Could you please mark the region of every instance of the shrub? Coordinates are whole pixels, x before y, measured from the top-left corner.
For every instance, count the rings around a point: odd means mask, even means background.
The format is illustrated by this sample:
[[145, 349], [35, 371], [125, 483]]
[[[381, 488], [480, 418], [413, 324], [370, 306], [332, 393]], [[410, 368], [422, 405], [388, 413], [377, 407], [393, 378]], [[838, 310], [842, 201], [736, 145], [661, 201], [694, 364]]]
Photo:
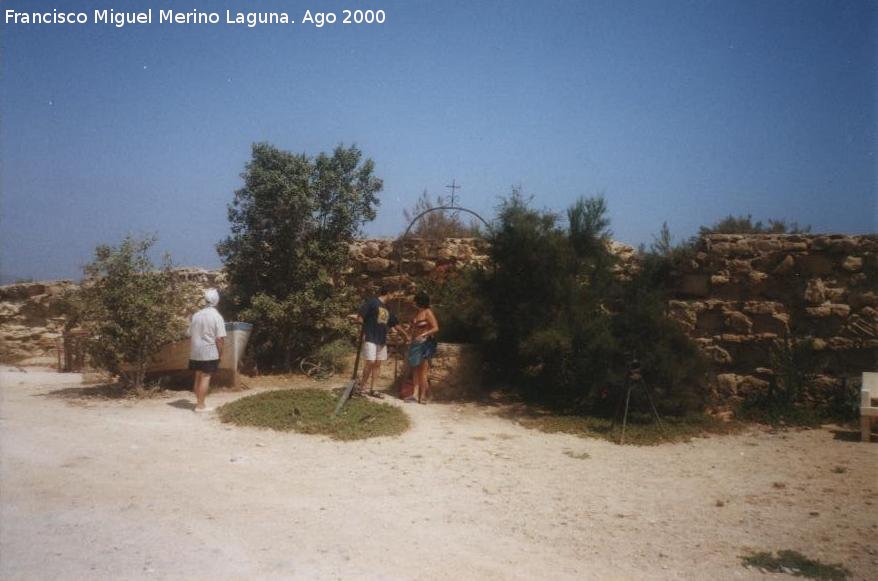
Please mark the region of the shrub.
[[313, 357], [316, 363], [327, 369], [337, 373], [343, 370], [348, 358], [354, 350], [351, 346], [350, 341], [343, 339], [338, 339], [329, 343], [322, 345], [314, 352]]
[[86, 278], [80, 290], [68, 299], [69, 326], [81, 326], [90, 333], [87, 349], [91, 363], [97, 367], [119, 376], [125, 385], [139, 389], [143, 386], [147, 364], [151, 355], [162, 345], [181, 337], [186, 329], [185, 319], [177, 316], [185, 310], [190, 297], [185, 284], [174, 280], [170, 258], [165, 256], [161, 269], [156, 270], [149, 256], [149, 251], [157, 239], [153, 237], [139, 239], [128, 236], [119, 246], [101, 245], [95, 249], [95, 260], [84, 267]]
[[556, 406], [595, 413], [610, 413], [622, 392], [631, 361], [638, 359], [645, 382], [655, 389], [664, 412], [682, 414], [702, 407], [705, 363], [693, 342], [665, 316], [666, 293], [661, 283], [671, 265], [668, 257], [650, 254], [646, 266], [628, 282], [613, 274], [617, 260], [608, 250], [609, 235], [606, 203], [602, 197], [578, 200], [567, 212], [568, 228], [562, 228], [555, 214], [530, 208], [526, 199], [515, 193], [501, 204], [498, 223], [491, 240], [491, 254], [496, 270], [486, 272], [482, 287], [494, 335], [489, 337], [487, 353], [496, 373], [532, 395]]
[[[410, 235], [421, 238], [436, 240], [442, 240], [448, 238], [458, 238], [477, 237], [481, 235], [480, 229], [473, 219], [468, 224], [462, 220], [459, 214], [450, 210], [431, 212], [424, 215], [412, 227]], [[435, 202], [425, 190], [411, 209], [405, 209], [403, 213], [407, 223], [411, 223], [411, 221], [432, 209], [449, 205], [447, 201], [443, 196], [436, 196]]]
[[488, 342], [487, 353], [497, 375], [527, 389], [540, 391], [543, 396], [567, 391], [570, 387], [569, 376], [573, 342], [566, 310], [577, 295], [584, 294], [585, 289], [576, 283], [577, 264], [573, 250], [564, 231], [558, 227], [556, 215], [531, 209], [520, 194], [515, 193], [503, 202], [499, 210], [498, 228], [492, 233], [490, 253], [494, 268], [483, 280], [481, 290], [489, 309], [493, 333]]
[[490, 318], [487, 313], [484, 299], [480, 292], [480, 284], [485, 275], [481, 268], [475, 267], [460, 271], [448, 271], [440, 269], [435, 270], [421, 282], [420, 287], [430, 296], [432, 308], [440, 324], [440, 329], [438, 339], [443, 342], [462, 343], [480, 343], [490, 332]]
[[[623, 353], [638, 360], [644, 383], [655, 391], [656, 404], [662, 412], [677, 415], [703, 409], [706, 396], [705, 381], [708, 364], [698, 347], [677, 324], [666, 317], [667, 296], [661, 286], [650, 284], [654, 276], [646, 269], [642, 269], [633, 279], [622, 287], [618, 310], [613, 319], [613, 332]], [[644, 407], [643, 394], [636, 390], [632, 395], [635, 404]], [[618, 382], [616, 388], [617, 392], [614, 400], [622, 397]]]
[[749, 419], [771, 423], [815, 424], [832, 414], [830, 407], [817, 406], [808, 400], [806, 388], [809, 382], [815, 376], [824, 363], [813, 348], [811, 339], [797, 339], [788, 335], [773, 344], [769, 355], [772, 368], [776, 371], [771, 379], [767, 390], [751, 393], [742, 404], [741, 409], [742, 415]]
[[751, 215], [741, 216], [736, 217], [731, 214], [708, 227], [704, 226], [700, 228], [699, 235], [705, 235], [714, 233], [721, 234], [793, 234], [808, 233], [812, 230], [810, 225], [800, 226], [797, 221], [789, 222], [783, 219], [769, 219], [766, 225], [760, 219], [754, 222]]

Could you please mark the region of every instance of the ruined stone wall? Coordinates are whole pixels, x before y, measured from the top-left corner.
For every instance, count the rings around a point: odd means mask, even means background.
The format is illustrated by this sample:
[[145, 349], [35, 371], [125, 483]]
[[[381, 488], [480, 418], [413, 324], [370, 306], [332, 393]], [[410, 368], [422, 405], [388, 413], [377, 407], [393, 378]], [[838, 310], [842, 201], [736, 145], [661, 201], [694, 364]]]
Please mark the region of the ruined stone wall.
[[[403, 243], [393, 240], [364, 240], [354, 242], [350, 248], [351, 267], [344, 275], [345, 284], [354, 286], [363, 295], [373, 292], [383, 284], [409, 295], [414, 292], [420, 279], [430, 276], [437, 276], [475, 266], [485, 266], [488, 262], [488, 246], [486, 240], [475, 238], [452, 238], [441, 240], [429, 240], [411, 237]], [[410, 301], [404, 301], [406, 307], [411, 308]], [[410, 313], [402, 312], [404, 318]]]
[[60, 308], [60, 299], [64, 292], [77, 286], [73, 281], [63, 280], [50, 282], [28, 283], [0, 286], [0, 361], [7, 363], [46, 365], [54, 365], [57, 360], [56, 344], [61, 335], [65, 321]]
[[[78, 287], [77, 283], [69, 280], [26, 283], [0, 286], [0, 362], [27, 365], [56, 366], [58, 358], [58, 343], [64, 329], [65, 320], [61, 304], [64, 293]], [[224, 272], [193, 268], [181, 268], [175, 271], [180, 280], [195, 283], [206, 288], [224, 285]]]
[[810, 235], [711, 235], [702, 239], [693, 258], [683, 269], [675, 298], [669, 305], [670, 316], [682, 326], [714, 363], [716, 398], [731, 403], [744, 397], [752, 390], [765, 389], [774, 374], [778, 373], [777, 356], [772, 359], [772, 348], [777, 353], [777, 342], [787, 336], [813, 338], [813, 356], [826, 365], [826, 372], [813, 382], [816, 390], [825, 392], [863, 371], [878, 369], [878, 236]]
[[[676, 296], [669, 304], [669, 316], [680, 324], [714, 363], [713, 384], [717, 400], [732, 403], [755, 389], [764, 389], [775, 372], [770, 352], [777, 341], [787, 335], [814, 337], [813, 348], [827, 363], [826, 373], [816, 379], [817, 388], [827, 390], [862, 371], [878, 369], [878, 236], [810, 235], [712, 235], [701, 239], [693, 256], [679, 274]], [[361, 240], [350, 245], [351, 266], [342, 279], [365, 295], [384, 283], [411, 293], [421, 278], [488, 262], [486, 242], [479, 239], [451, 239], [440, 241], [409, 239], [401, 248], [392, 240]], [[62, 291], [75, 285], [68, 280], [49, 283], [32, 283], [0, 287], [0, 361], [24, 364], [52, 364], [56, 359], [55, 345], [64, 323], [57, 304]], [[179, 276], [205, 286], [224, 286], [223, 272], [182, 269]], [[622, 260], [620, 275], [637, 266], [633, 249], [614, 243], [613, 250]]]
[[[433, 241], [412, 238], [400, 246], [398, 242], [389, 239], [355, 241], [350, 248], [351, 266], [343, 275], [344, 284], [355, 286], [362, 295], [373, 291], [383, 283], [409, 293], [413, 292], [420, 277], [487, 262], [487, 246], [483, 240], [470, 238]], [[22, 365], [55, 365], [58, 357], [57, 344], [63, 330], [65, 319], [60, 307], [61, 297], [65, 291], [76, 288], [78, 284], [69, 280], [28, 283], [0, 286], [0, 362]], [[176, 271], [180, 279], [204, 287], [224, 288], [226, 281], [224, 271], [193, 268], [181, 268]], [[410, 300], [402, 306], [411, 308]]]

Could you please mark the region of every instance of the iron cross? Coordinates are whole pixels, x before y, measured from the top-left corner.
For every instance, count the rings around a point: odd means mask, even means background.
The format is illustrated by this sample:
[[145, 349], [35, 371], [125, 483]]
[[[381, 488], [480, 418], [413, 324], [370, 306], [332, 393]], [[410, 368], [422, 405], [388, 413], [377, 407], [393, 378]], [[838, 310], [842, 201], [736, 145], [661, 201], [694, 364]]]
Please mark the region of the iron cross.
[[451, 185], [447, 185], [444, 187], [451, 189], [451, 200], [450, 204], [452, 208], [455, 206], [456, 199], [455, 190], [457, 189], [461, 189], [461, 186], [457, 185], [454, 178]]

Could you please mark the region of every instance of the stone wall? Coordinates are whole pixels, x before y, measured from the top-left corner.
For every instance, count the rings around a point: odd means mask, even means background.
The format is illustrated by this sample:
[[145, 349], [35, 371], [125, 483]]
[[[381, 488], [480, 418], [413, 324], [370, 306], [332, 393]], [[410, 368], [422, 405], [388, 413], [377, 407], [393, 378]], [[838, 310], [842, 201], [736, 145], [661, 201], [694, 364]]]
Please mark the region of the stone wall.
[[700, 241], [695, 255], [680, 275], [676, 298], [669, 303], [669, 313], [698, 343], [714, 364], [716, 399], [731, 403], [746, 396], [749, 391], [766, 388], [774, 372], [771, 354], [777, 342], [787, 336], [813, 337], [814, 358], [818, 357], [828, 366], [826, 375], [816, 378], [814, 387], [824, 392], [863, 371], [878, 369], [878, 236], [810, 235], [710, 235]]
[[0, 362], [28, 365], [55, 365], [57, 361], [57, 342], [61, 335], [65, 321], [60, 308], [60, 299], [64, 292], [76, 286], [73, 281], [62, 280], [49, 282], [28, 283], [0, 286]]
[[[827, 390], [862, 371], [878, 369], [878, 236], [810, 235], [712, 235], [701, 239], [693, 256], [679, 274], [676, 295], [669, 305], [669, 316], [680, 324], [714, 363], [713, 387], [718, 401], [733, 403], [752, 390], [765, 388], [776, 370], [772, 369], [771, 348], [787, 334], [812, 336], [814, 350], [828, 361], [827, 373], [816, 380], [817, 389]], [[412, 293], [419, 279], [488, 262], [486, 242], [479, 239], [451, 239], [440, 241], [410, 239], [402, 245], [392, 240], [359, 240], [350, 246], [351, 268], [343, 274], [344, 282], [367, 294], [383, 283]], [[0, 286], [0, 361], [22, 364], [52, 364], [57, 358], [55, 346], [64, 322], [57, 301], [64, 290], [75, 286], [71, 281]], [[222, 272], [182, 268], [180, 277], [205, 286], [224, 286]], [[618, 274], [623, 277], [638, 265], [632, 248], [613, 242], [613, 250], [622, 260]]]
[[[65, 321], [61, 306], [63, 293], [78, 287], [75, 282], [68, 280], [27, 283], [0, 286], [0, 362], [21, 365], [32, 365], [55, 366], [58, 360], [58, 342], [61, 337]], [[224, 285], [224, 272], [193, 268], [181, 268], [176, 271], [179, 278], [205, 287]]]
[[364, 240], [354, 242], [350, 248], [351, 267], [345, 274], [346, 283], [355, 286], [365, 292], [375, 289], [382, 284], [407, 292], [414, 291], [418, 279], [425, 276], [440, 275], [444, 272], [458, 270], [472, 266], [484, 265], [488, 263], [487, 244], [484, 240], [475, 238], [453, 238], [437, 241], [415, 238], [411, 238], [402, 243], [392, 240]]

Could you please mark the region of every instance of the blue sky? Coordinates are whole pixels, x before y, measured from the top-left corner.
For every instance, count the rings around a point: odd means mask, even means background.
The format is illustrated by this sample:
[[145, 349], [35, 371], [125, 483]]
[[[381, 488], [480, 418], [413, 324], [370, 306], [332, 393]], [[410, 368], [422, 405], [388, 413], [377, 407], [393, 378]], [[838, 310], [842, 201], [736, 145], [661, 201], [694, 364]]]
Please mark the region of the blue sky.
[[160, 247], [182, 265], [219, 266], [214, 244], [228, 234], [227, 209], [254, 141], [268, 141], [287, 150], [312, 154], [355, 142], [374, 161], [385, 186], [377, 220], [366, 227], [369, 235], [394, 236], [404, 228], [403, 212], [424, 189], [439, 195], [456, 178], [463, 204], [487, 216], [513, 185], [521, 185], [537, 206], [562, 210], [580, 195], [604, 194], [608, 199], [615, 238], [633, 244], [648, 242], [666, 220], [677, 240], [730, 213], [794, 220], [820, 231], [862, 233], [878, 231], [876, 172], [877, 3], [870, 1], [726, 1], [403, 2], [197, 1], [147, 2], [9, 0], [2, 9], [33, 10], [164, 9], [242, 10], [285, 11], [296, 21], [306, 9], [339, 12], [345, 7], [380, 8], [387, 14], [383, 25], [309, 27], [144, 25], [2, 25], [0, 271], [6, 279], [78, 277], [98, 242], [116, 243], [127, 233], [157, 233]]

